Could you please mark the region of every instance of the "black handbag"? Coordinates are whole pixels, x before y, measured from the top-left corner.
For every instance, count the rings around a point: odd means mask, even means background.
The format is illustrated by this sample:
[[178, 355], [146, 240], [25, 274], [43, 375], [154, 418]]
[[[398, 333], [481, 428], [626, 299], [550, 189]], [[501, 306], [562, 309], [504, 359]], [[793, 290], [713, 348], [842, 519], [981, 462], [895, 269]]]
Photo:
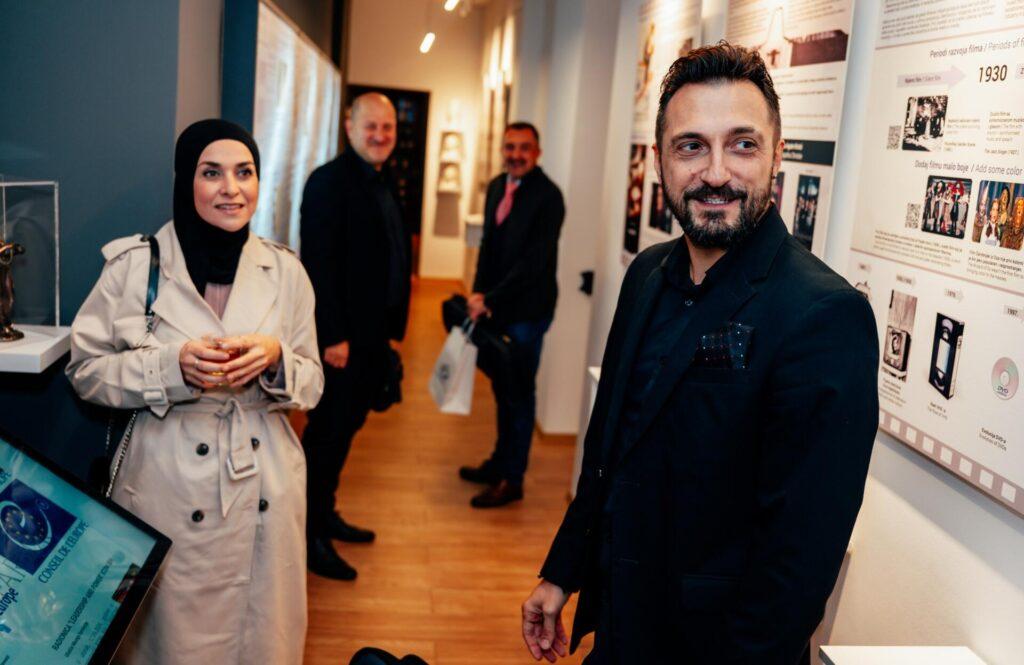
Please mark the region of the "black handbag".
[[[89, 484], [109, 499], [115, 481], [127, 451], [138, 414], [140, 409], [125, 410], [121, 409], [110, 409], [107, 426], [104, 451], [103, 455], [94, 460], [90, 468], [88, 479]], [[147, 240], [150, 246], [150, 265], [145, 306], [146, 328], [147, 335], [152, 333], [154, 325], [154, 314], [152, 308], [157, 296], [159, 279], [160, 248], [157, 239], [153, 236], [142, 235], [142, 239]], [[111, 449], [115, 431], [122, 431], [115, 449]]]
[[[470, 339], [477, 348], [477, 367], [492, 381], [503, 381], [507, 385], [514, 389], [528, 385], [529, 378], [524, 371], [525, 364], [517, 361], [518, 354], [515, 342], [488, 319], [481, 317], [471, 331]], [[453, 327], [463, 325], [468, 319], [467, 299], [461, 295], [455, 294], [442, 303], [442, 321], [447, 332]]]

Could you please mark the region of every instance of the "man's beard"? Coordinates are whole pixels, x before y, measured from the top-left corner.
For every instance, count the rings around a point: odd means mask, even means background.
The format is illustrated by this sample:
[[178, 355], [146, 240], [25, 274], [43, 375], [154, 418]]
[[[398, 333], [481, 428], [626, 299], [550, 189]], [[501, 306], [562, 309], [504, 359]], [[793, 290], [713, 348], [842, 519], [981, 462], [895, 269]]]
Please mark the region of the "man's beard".
[[[727, 185], [720, 187], [711, 187], [706, 185], [690, 190], [684, 190], [676, 200], [666, 191], [665, 197], [668, 207], [679, 221], [686, 236], [696, 246], [707, 248], [729, 249], [739, 244], [756, 230], [770, 199], [771, 186], [775, 176], [770, 175], [768, 181], [763, 188], [750, 191], [735, 189]], [[702, 224], [691, 214], [688, 203], [692, 200], [705, 200], [709, 198], [720, 198], [728, 201], [739, 199], [739, 209], [738, 221], [732, 226], [725, 221], [726, 212], [714, 211], [702, 213]]]

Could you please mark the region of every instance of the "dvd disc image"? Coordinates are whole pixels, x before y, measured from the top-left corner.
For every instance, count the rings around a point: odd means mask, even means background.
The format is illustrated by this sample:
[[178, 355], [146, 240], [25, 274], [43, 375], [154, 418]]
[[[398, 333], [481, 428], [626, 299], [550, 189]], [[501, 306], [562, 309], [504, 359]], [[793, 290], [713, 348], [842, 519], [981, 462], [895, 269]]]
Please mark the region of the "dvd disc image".
[[997, 396], [1005, 400], [1011, 399], [1015, 394], [1019, 386], [1019, 373], [1016, 365], [1010, 358], [1004, 357], [998, 360], [994, 365], [991, 378], [993, 390]]
[[947, 399], [951, 398], [955, 390], [957, 373], [963, 336], [964, 324], [939, 312], [936, 322], [929, 375], [929, 382], [935, 389]]

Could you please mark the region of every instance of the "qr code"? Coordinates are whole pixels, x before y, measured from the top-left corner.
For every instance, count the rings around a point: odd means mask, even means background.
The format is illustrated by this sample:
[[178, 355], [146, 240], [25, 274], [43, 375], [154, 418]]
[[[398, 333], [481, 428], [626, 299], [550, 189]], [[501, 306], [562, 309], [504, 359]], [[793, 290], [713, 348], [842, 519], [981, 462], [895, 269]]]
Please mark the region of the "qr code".
[[902, 127], [899, 125], [889, 126], [887, 144], [887, 150], [897, 150], [899, 149], [902, 136]]
[[905, 228], [918, 228], [919, 222], [921, 215], [922, 208], [921, 204], [908, 203], [905, 221]]

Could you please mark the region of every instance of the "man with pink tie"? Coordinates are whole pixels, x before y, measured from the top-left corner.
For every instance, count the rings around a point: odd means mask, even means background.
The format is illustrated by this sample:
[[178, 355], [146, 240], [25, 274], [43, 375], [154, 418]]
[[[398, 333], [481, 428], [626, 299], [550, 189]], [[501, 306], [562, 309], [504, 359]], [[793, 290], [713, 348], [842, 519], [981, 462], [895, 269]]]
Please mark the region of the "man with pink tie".
[[557, 296], [556, 273], [559, 235], [565, 212], [562, 193], [537, 164], [540, 153], [538, 130], [530, 123], [518, 122], [509, 125], [504, 132], [502, 148], [506, 171], [489, 183], [486, 197], [484, 228], [473, 291], [468, 300], [469, 315], [475, 320], [485, 317], [511, 341], [515, 375], [493, 377], [492, 386], [497, 404], [497, 441], [491, 457], [478, 467], [461, 467], [459, 474], [462, 479], [488, 486], [470, 502], [476, 508], [488, 508], [502, 506], [523, 497], [522, 482], [526, 470], [535, 417], [535, 376], [539, 366], [543, 337], [552, 322]]

